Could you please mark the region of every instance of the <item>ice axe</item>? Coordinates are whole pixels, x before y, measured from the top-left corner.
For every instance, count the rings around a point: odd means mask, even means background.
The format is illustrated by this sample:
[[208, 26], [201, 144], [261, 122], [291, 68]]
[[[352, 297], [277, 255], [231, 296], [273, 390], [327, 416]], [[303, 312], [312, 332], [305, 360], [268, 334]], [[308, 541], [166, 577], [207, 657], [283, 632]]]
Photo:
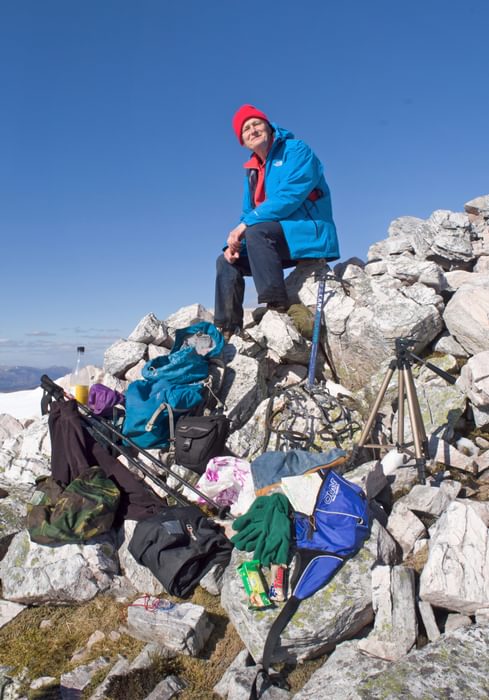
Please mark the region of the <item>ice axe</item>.
[[[320, 269], [316, 271], [315, 279], [319, 281], [317, 295], [314, 322], [313, 328], [311, 352], [309, 361], [306, 388], [312, 388], [315, 378], [317, 360], [317, 356], [320, 338], [321, 327], [323, 310], [325, 301], [325, 296], [326, 280], [333, 280], [341, 283], [346, 294], [350, 294], [345, 287], [345, 283], [337, 279], [335, 275], [331, 273], [326, 261], [322, 260], [324, 264]], [[325, 349], [327, 361], [330, 367], [335, 381], [337, 382], [338, 378], [332, 361]]]

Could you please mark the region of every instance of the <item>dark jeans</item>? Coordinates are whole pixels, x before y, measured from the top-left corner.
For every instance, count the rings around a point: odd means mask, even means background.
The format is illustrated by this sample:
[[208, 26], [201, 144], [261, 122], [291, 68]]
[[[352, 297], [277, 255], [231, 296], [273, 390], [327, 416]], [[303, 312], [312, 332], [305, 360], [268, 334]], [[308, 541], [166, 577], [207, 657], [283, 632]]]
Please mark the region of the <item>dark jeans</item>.
[[290, 252], [279, 222], [265, 222], [248, 227], [245, 232], [246, 250], [248, 255], [243, 255], [233, 264], [229, 263], [222, 254], [217, 260], [214, 317], [215, 324], [225, 329], [233, 330], [243, 325], [243, 303], [245, 287], [244, 277], [252, 275], [257, 292], [259, 303], [287, 304], [287, 294], [284, 282], [283, 269], [294, 266], [296, 262], [290, 259]]

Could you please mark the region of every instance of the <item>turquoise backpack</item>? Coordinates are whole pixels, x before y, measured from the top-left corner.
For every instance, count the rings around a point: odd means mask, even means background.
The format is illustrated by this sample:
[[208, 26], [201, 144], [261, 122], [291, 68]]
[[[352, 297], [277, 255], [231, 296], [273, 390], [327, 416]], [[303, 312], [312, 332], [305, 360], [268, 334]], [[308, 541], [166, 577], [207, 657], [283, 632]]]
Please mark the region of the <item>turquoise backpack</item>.
[[126, 412], [122, 432], [141, 448], [166, 448], [170, 443], [176, 422], [180, 416], [197, 409], [204, 402], [210, 360], [220, 355], [224, 346], [224, 337], [212, 323], [200, 322], [176, 331], [175, 343], [169, 355], [157, 357], [146, 363], [142, 371], [144, 379], [131, 382], [126, 391]]

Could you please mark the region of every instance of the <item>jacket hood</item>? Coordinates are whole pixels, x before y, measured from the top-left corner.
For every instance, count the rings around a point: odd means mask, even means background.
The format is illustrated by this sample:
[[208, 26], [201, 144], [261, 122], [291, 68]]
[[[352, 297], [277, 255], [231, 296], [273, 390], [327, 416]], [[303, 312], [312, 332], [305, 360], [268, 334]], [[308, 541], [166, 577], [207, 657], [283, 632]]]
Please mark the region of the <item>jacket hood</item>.
[[271, 126], [274, 131], [274, 142], [276, 142], [295, 138], [294, 134], [286, 129], [283, 128], [272, 122], [270, 122]]

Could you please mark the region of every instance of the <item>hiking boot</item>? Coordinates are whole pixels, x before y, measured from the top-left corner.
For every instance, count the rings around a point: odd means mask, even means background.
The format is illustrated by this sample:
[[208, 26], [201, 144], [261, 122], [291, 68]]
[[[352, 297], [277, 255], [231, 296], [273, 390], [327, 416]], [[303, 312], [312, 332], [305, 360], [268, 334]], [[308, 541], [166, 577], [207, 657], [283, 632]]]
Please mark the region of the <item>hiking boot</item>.
[[266, 313], [270, 310], [275, 311], [279, 313], [286, 313], [290, 305], [284, 303], [270, 302], [264, 306], [260, 306], [254, 309], [252, 313], [252, 317], [255, 323], [258, 324], [260, 323]]
[[267, 303], [267, 310], [271, 310], [275, 311], [279, 313], [287, 313], [289, 306], [289, 304], [285, 302], [271, 302]]
[[241, 330], [238, 326], [232, 329], [228, 328], [221, 327], [217, 326], [218, 329], [222, 335], [224, 339], [225, 343], [228, 343], [231, 337], [236, 334], [239, 334]]
[[260, 323], [263, 317], [268, 310], [269, 309], [265, 306], [260, 306], [255, 308], [252, 312], [252, 317], [255, 323], [258, 324]]

